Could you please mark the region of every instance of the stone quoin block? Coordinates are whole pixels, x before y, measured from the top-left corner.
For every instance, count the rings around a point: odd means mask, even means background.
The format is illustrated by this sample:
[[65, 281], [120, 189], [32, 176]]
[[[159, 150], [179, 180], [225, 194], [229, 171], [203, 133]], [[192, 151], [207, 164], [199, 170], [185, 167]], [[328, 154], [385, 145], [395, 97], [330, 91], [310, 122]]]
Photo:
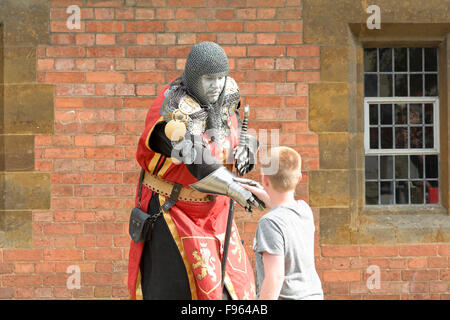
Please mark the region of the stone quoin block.
[[39, 209], [50, 209], [50, 186], [51, 188], [50, 174], [35, 172], [0, 172], [0, 179], [4, 182], [0, 186], [0, 195], [2, 195], [2, 210], [16, 210]]
[[309, 103], [309, 112], [310, 130], [317, 132], [344, 132], [348, 130], [348, 85], [344, 83], [311, 83], [309, 91], [310, 100]]
[[31, 211], [0, 211], [0, 248], [30, 248], [32, 245], [32, 216]]
[[34, 169], [34, 136], [30, 135], [0, 135], [0, 171], [29, 171]]
[[53, 94], [54, 89], [52, 85], [40, 84], [13, 84], [3, 86], [4, 96], [4, 122], [0, 124], [0, 130], [8, 133], [21, 134], [52, 133], [54, 129], [54, 117]]

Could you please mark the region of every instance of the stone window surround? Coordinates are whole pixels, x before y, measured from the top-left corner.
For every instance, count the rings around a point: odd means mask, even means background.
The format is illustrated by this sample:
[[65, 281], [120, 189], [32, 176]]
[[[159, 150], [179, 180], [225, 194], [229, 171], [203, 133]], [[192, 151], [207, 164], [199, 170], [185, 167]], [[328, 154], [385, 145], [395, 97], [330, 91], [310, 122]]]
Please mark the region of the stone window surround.
[[[354, 129], [356, 139], [349, 139], [349, 152], [350, 164], [349, 181], [353, 178], [356, 182], [350, 187], [350, 209], [351, 213], [349, 226], [351, 242], [355, 241], [360, 244], [369, 243], [412, 243], [445, 242], [449, 241], [450, 222], [449, 161], [449, 150], [450, 136], [448, 116], [449, 98], [448, 94], [450, 86], [449, 74], [450, 70], [450, 36], [448, 24], [384, 24], [382, 30], [368, 30], [364, 24], [349, 23], [349, 28], [352, 53], [356, 59], [356, 68], [349, 67], [349, 134]], [[441, 201], [440, 205], [365, 206], [364, 173], [364, 146], [362, 137], [364, 133], [364, 112], [363, 63], [363, 48], [368, 47], [394, 47], [418, 46], [422, 47], [433, 46], [438, 47], [439, 67], [440, 135], [440, 147], [441, 153], [440, 166], [441, 188], [440, 193]], [[356, 85], [352, 87], [352, 75], [354, 79]]]
[[[321, 244], [388, 244], [450, 242], [449, 152], [450, 134], [448, 123], [449, 91], [450, 85], [449, 75], [450, 69], [450, 23], [384, 23], [380, 30], [368, 30], [365, 23], [346, 23], [335, 33], [315, 33], [312, 25], [305, 36], [306, 43], [313, 45], [321, 45], [321, 81], [310, 85], [309, 99], [310, 103], [309, 120], [310, 129], [319, 134], [319, 170], [310, 172], [310, 203], [313, 208], [318, 208], [320, 213], [319, 226]], [[433, 46], [438, 47], [439, 60], [440, 108], [440, 148], [442, 157], [440, 165], [441, 187], [441, 205], [431, 206], [381, 206], [365, 207], [364, 202], [364, 128], [363, 47], [390, 47]], [[305, 23], [312, 19], [306, 16]]]
[[[439, 63], [439, 78], [440, 92], [439, 97], [440, 105], [440, 148], [442, 153], [440, 169], [441, 183], [441, 205], [437, 205], [432, 208], [427, 208], [430, 206], [406, 206], [402, 208], [398, 206], [388, 207], [384, 206], [371, 208], [362, 205], [362, 213], [380, 212], [384, 212], [388, 210], [392, 212], [425, 213], [434, 213], [449, 214], [450, 197], [449, 196], [449, 176], [448, 172], [449, 166], [449, 150], [448, 145], [450, 141], [450, 134], [447, 121], [448, 115], [449, 100], [448, 93], [449, 84], [448, 75], [450, 66], [448, 64], [450, 53], [450, 33], [442, 34], [448, 26], [443, 25], [442, 28], [430, 28], [431, 32], [425, 37], [421, 36], [421, 30], [427, 30], [429, 26], [437, 27], [432, 24], [416, 24], [408, 26], [404, 24], [392, 24], [384, 25], [381, 31], [370, 32], [359, 24], [349, 24], [349, 28], [354, 37], [354, 49], [358, 60], [356, 74], [358, 82], [363, 83], [363, 69], [363, 48], [368, 47], [393, 47], [397, 46], [438, 47]], [[364, 105], [364, 94], [358, 87], [356, 96], [355, 103], [350, 105], [350, 109], [356, 107], [357, 117], [355, 123], [358, 133], [364, 130], [364, 119], [362, 106]], [[356, 151], [358, 155], [364, 155], [363, 145], [357, 147]], [[361, 163], [358, 167], [364, 168], [364, 160], [359, 156]], [[358, 173], [359, 180], [363, 182], [365, 178]], [[365, 194], [361, 192], [359, 199]], [[413, 37], [410, 35], [418, 35]]]

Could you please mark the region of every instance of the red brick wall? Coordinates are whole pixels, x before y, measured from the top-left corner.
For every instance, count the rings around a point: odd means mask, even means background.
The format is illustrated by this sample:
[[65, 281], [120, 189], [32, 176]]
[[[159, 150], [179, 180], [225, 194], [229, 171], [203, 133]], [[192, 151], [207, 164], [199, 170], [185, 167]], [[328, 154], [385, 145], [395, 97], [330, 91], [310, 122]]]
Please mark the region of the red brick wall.
[[[319, 62], [319, 47], [302, 44], [302, 0], [131, 0], [52, 0], [51, 5], [50, 45], [38, 48], [38, 82], [55, 84], [55, 134], [37, 136], [35, 141], [36, 171], [51, 172], [52, 180], [51, 210], [33, 212], [33, 247], [28, 249], [0, 249], [0, 298], [127, 298], [126, 280], [129, 237], [127, 232], [129, 213], [134, 204], [134, 196], [138, 175], [138, 167], [135, 160], [136, 144], [142, 130], [147, 109], [162, 87], [181, 73], [190, 46], [202, 40], [215, 41], [222, 45], [230, 58], [231, 74], [239, 84], [244, 102], [252, 106], [251, 129], [280, 129], [280, 144], [294, 146], [303, 156], [304, 178], [297, 191], [298, 197], [308, 200], [308, 171], [318, 169], [318, 138], [308, 127], [308, 82], [320, 81]], [[317, 266], [327, 298], [448, 298], [450, 245], [407, 245], [403, 246], [316, 246]], [[238, 210], [237, 220], [249, 254], [253, 257], [251, 245], [259, 214], [249, 215]], [[66, 7], [73, 4], [81, 6], [81, 30], [68, 30], [66, 26]], [[377, 264], [381, 270], [381, 289], [368, 291], [366, 268]], [[65, 272], [70, 265], [78, 265], [81, 271], [81, 289], [67, 289], [66, 284], [69, 274]], [[315, 209], [317, 231], [319, 215]], [[133, 1], [137, 6], [126, 6]]]
[[[324, 293], [328, 299], [450, 299], [449, 285], [450, 279], [449, 259], [450, 251], [450, 244], [425, 244], [421, 245], [376, 245], [354, 246], [321, 246], [320, 255], [316, 260], [316, 266], [323, 282]], [[370, 287], [373, 282], [369, 279], [374, 273], [369, 266], [377, 266], [379, 271], [380, 279], [379, 287]]]

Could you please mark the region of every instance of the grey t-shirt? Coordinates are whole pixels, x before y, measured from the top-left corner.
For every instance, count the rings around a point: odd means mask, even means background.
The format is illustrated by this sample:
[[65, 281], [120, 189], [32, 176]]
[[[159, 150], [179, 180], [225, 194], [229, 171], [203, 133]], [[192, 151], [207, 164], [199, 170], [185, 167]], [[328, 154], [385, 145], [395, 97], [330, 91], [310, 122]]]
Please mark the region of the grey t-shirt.
[[295, 300], [306, 299], [323, 299], [323, 293], [320, 279], [315, 269], [314, 250], [314, 235], [315, 229], [313, 216], [310, 206], [305, 202], [300, 200], [292, 203], [276, 207], [271, 210], [259, 220], [257, 229], [253, 245], [256, 259], [256, 268], [257, 288], [258, 296], [264, 277], [264, 268], [262, 258], [262, 253], [267, 252], [271, 254], [284, 256], [285, 266], [285, 278], [280, 292], [279, 299], [291, 299]]

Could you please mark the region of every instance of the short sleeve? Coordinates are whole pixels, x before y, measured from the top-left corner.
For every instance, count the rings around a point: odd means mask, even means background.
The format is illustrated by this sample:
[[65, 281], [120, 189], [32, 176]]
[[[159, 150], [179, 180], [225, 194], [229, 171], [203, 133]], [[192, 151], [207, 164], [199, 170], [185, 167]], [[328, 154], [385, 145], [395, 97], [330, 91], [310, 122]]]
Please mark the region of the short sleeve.
[[284, 255], [284, 238], [280, 228], [273, 220], [263, 218], [259, 221], [257, 230], [255, 238], [255, 251], [259, 253], [266, 252], [276, 255]]

